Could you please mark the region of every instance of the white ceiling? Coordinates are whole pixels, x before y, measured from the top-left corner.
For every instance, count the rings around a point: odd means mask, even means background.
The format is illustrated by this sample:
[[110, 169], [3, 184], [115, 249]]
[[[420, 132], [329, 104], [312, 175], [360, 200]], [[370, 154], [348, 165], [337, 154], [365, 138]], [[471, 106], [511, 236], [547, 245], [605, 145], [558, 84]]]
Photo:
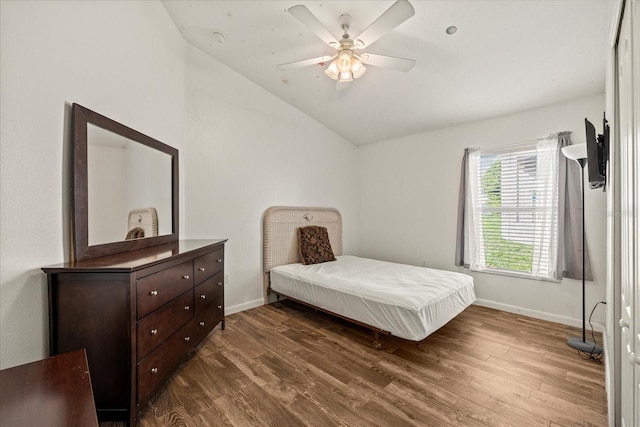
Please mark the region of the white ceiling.
[[[405, 73], [369, 66], [365, 75], [351, 84], [348, 90], [336, 91], [335, 82], [324, 74], [324, 67], [317, 65], [281, 72], [275, 65], [336, 53], [289, 13], [287, 8], [302, 3], [339, 39], [342, 33], [337, 18], [347, 12], [353, 19], [350, 34], [356, 36], [393, 4], [392, 0], [366, 1], [318, 1], [300, 0], [278, 1], [185, 1], [163, 0], [164, 6], [187, 41], [355, 144], [360, 145], [386, 140], [460, 123], [482, 119], [556, 103], [583, 96], [604, 92], [610, 0], [498, 1], [437, 1], [411, 0], [416, 15], [362, 51], [414, 59], [418, 62], [411, 71]], [[215, 31], [225, 34], [225, 43], [220, 43], [211, 35]], [[447, 35], [445, 31], [452, 24], [459, 29], [454, 35]]]

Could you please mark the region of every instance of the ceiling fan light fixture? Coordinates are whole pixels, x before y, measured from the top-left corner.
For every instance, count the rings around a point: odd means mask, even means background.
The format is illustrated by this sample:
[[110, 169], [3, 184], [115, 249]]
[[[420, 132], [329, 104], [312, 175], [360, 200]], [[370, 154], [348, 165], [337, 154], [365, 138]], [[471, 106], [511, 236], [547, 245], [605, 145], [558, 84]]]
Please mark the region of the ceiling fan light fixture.
[[360, 60], [354, 56], [354, 57], [351, 58], [351, 71], [354, 79], [356, 79], [360, 77], [365, 74], [366, 70], [366, 67], [362, 64]]
[[329, 77], [334, 80], [337, 80], [339, 76], [340, 71], [338, 69], [337, 63], [334, 59], [326, 70], [325, 68], [325, 74]]
[[339, 78], [339, 82], [351, 82], [353, 79], [352, 72], [350, 71], [346, 71], [344, 72], [340, 72]]
[[351, 68], [351, 59], [353, 55], [352, 51], [347, 49], [343, 49], [339, 54], [337, 60], [337, 67], [340, 72], [348, 72]]
[[[339, 83], [352, 81], [359, 78], [366, 73], [367, 65], [407, 72], [415, 65], [415, 60], [383, 55], [361, 53], [356, 55], [356, 50], [369, 46], [385, 34], [404, 22], [415, 14], [415, 10], [408, 0], [397, 0], [387, 9], [358, 36], [352, 39], [349, 33], [352, 20], [350, 15], [344, 14], [339, 17], [338, 21], [343, 31], [342, 37], [338, 40], [318, 19], [305, 5], [298, 5], [290, 7], [287, 11], [300, 22], [308, 27], [318, 38], [336, 50], [333, 56], [328, 55], [277, 65], [278, 70], [287, 70], [316, 64], [324, 67], [326, 63], [330, 65], [324, 70], [326, 75]], [[455, 30], [452, 26], [449, 31]], [[341, 85], [345, 87], [349, 85]]]

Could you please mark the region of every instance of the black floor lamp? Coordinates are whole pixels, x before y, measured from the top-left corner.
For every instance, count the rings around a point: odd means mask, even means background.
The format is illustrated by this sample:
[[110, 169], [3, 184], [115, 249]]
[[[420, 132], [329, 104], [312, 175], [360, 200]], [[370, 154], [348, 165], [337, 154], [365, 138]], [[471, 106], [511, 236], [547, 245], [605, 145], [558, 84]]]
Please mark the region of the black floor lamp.
[[602, 348], [595, 343], [586, 340], [585, 315], [585, 226], [584, 221], [585, 217], [584, 200], [584, 169], [587, 163], [587, 143], [566, 146], [562, 148], [562, 153], [569, 159], [578, 162], [581, 168], [582, 213], [582, 338], [572, 338], [568, 339], [567, 344], [571, 347], [583, 352], [593, 355], [597, 355], [602, 353]]

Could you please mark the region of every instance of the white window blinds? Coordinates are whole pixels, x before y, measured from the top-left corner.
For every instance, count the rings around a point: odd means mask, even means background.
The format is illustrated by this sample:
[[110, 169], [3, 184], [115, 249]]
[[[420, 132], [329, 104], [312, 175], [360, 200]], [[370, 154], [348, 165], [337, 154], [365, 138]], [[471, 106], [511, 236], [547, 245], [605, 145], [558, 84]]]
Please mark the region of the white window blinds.
[[558, 243], [558, 143], [556, 136], [513, 148], [497, 150], [469, 150], [466, 196], [467, 204], [465, 215], [468, 261], [471, 269], [478, 271], [492, 270], [519, 273], [553, 280], [557, 263]]

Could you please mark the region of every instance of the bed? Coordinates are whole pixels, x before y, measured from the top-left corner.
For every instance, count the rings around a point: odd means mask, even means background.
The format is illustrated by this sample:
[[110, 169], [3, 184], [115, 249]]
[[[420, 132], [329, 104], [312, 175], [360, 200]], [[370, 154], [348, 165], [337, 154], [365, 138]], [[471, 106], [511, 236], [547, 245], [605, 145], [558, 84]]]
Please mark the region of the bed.
[[[381, 348], [380, 333], [418, 342], [421, 341], [455, 317], [476, 300], [473, 278], [466, 274], [381, 261], [342, 254], [342, 222], [340, 212], [331, 208], [315, 208], [276, 206], [265, 211], [263, 228], [265, 289], [266, 296], [273, 294], [278, 299], [284, 297], [363, 326], [373, 331], [375, 348]], [[302, 265], [298, 244], [299, 229], [325, 227], [335, 260], [306, 265]]]

